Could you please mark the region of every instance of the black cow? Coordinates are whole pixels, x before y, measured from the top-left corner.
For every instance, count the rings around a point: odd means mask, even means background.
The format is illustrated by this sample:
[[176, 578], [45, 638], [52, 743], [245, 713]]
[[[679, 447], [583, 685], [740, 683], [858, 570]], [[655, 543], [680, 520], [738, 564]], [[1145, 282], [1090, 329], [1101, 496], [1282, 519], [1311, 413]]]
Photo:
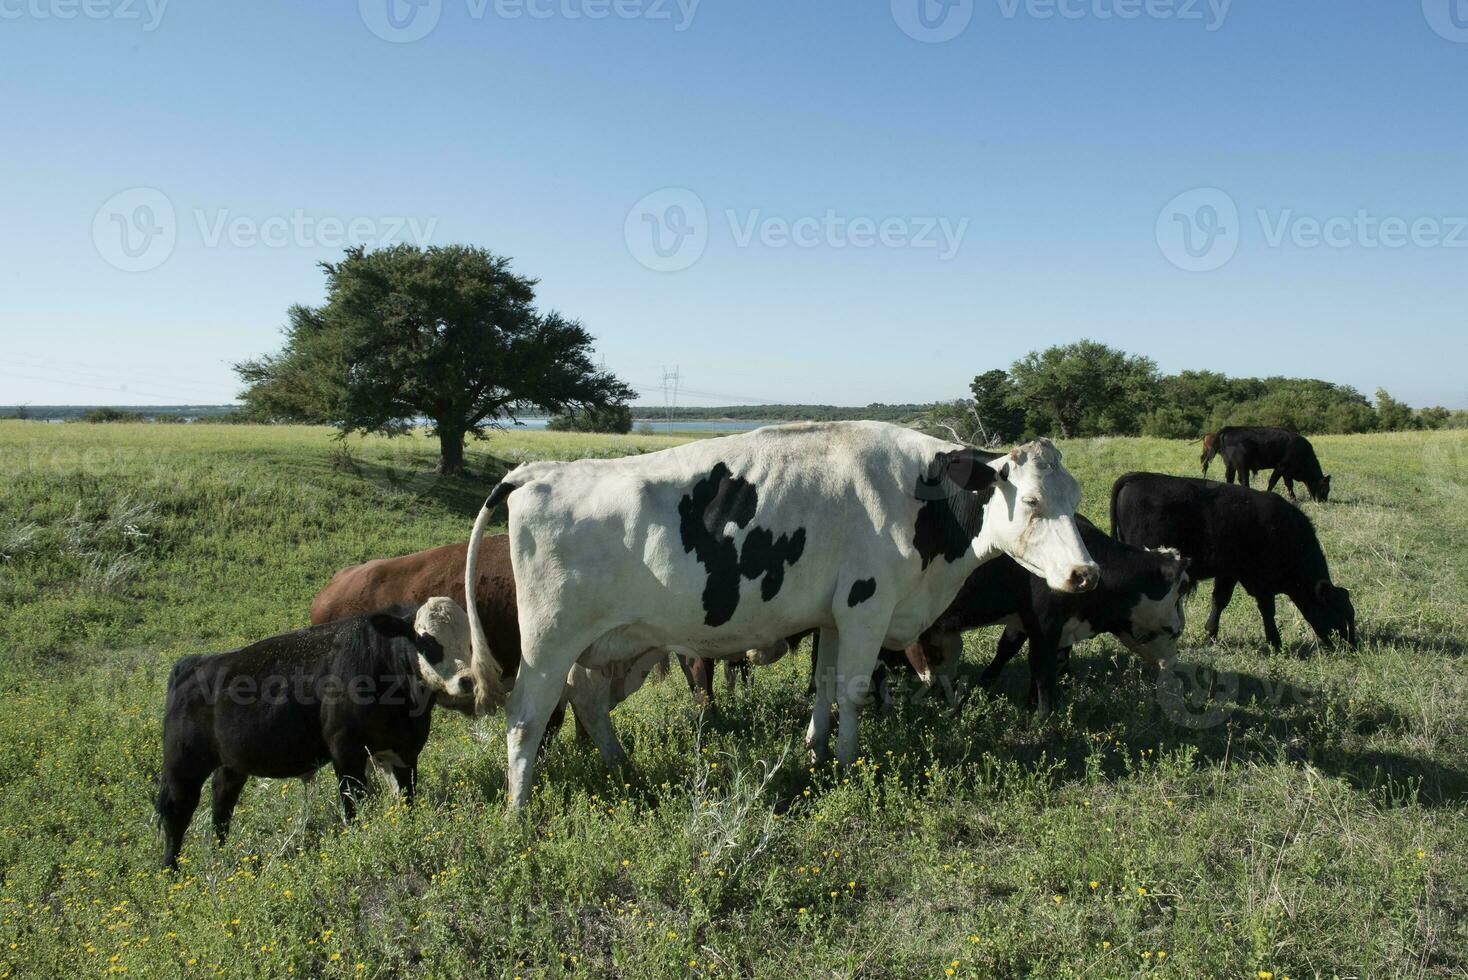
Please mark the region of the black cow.
[[467, 616], [453, 601], [438, 596], [421, 605], [401, 605], [270, 638], [228, 653], [186, 656], [177, 662], [169, 675], [164, 723], [163, 767], [156, 809], [165, 835], [164, 868], [173, 868], [206, 779], [212, 775], [212, 812], [215, 835], [222, 843], [240, 794], [250, 776], [307, 779], [328, 762], [334, 765], [345, 816], [354, 817], [353, 794], [366, 786], [368, 759], [389, 767], [406, 800], [412, 800], [418, 755], [427, 740], [433, 703], [472, 712], [473, 690]]
[[1222, 455], [1225, 463], [1225, 482], [1233, 483], [1237, 474], [1243, 486], [1249, 487], [1251, 474], [1266, 469], [1272, 470], [1266, 489], [1272, 491], [1279, 480], [1283, 478], [1289, 498], [1295, 500], [1294, 481], [1299, 480], [1305, 485], [1313, 500], [1324, 502], [1328, 500], [1331, 477], [1323, 474], [1312, 445], [1305, 437], [1281, 428], [1263, 427], [1226, 427], [1205, 437], [1201, 460], [1204, 477], [1215, 455]]
[[[905, 659], [927, 684], [941, 683], [951, 703], [958, 701], [952, 680], [961, 651], [961, 632], [1001, 622], [1007, 625], [992, 662], [982, 675], [979, 683], [990, 687], [1007, 662], [1028, 642], [1032, 701], [1041, 720], [1051, 712], [1058, 665], [1067, 663], [1073, 643], [1107, 632], [1154, 665], [1173, 655], [1184, 624], [1180, 595], [1186, 590], [1188, 561], [1172, 549], [1150, 550], [1116, 542], [1079, 514], [1075, 517], [1085, 547], [1099, 565], [1102, 579], [1094, 591], [1081, 594], [1058, 593], [1007, 556], [996, 559], [972, 573], [949, 608], [905, 653]], [[902, 654], [884, 650], [883, 663], [889, 667], [899, 666]]]
[[1111, 498], [1112, 531], [1118, 540], [1138, 546], [1173, 546], [1191, 560], [1190, 573], [1195, 580], [1215, 579], [1211, 612], [1205, 629], [1210, 642], [1216, 638], [1219, 617], [1239, 583], [1258, 603], [1268, 642], [1277, 649], [1282, 643], [1275, 622], [1275, 595], [1283, 593], [1293, 601], [1326, 648], [1338, 632], [1354, 647], [1356, 640], [1355, 613], [1348, 590], [1332, 584], [1326, 560], [1309, 517], [1274, 494], [1208, 480], [1149, 473], [1128, 473], [1115, 481]]

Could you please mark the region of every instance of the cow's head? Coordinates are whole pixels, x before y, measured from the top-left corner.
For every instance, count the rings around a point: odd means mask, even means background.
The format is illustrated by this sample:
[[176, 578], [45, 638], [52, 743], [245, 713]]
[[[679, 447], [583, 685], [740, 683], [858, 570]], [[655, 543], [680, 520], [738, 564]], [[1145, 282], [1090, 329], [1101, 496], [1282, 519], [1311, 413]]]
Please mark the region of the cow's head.
[[964, 452], [953, 454], [955, 466], [950, 463], [950, 473], [964, 488], [979, 491], [990, 487], [982, 512], [982, 523], [973, 548], [981, 556], [998, 549], [1044, 580], [1054, 591], [1075, 593], [1092, 590], [1100, 581], [1100, 570], [1081, 541], [1074, 515], [1081, 496], [1079, 484], [1063, 466], [1058, 448], [1044, 438], [1015, 448], [1006, 455], [983, 463], [971, 453], [963, 466]]
[[1331, 479], [1330, 475], [1325, 475], [1315, 482], [1307, 484], [1307, 488], [1313, 500], [1320, 502], [1326, 502], [1329, 496]]
[[1175, 655], [1178, 640], [1185, 626], [1183, 601], [1189, 582], [1186, 572], [1190, 561], [1173, 548], [1161, 548], [1152, 552], [1158, 559], [1157, 568], [1140, 577], [1138, 598], [1128, 613], [1127, 627], [1116, 636], [1129, 649], [1155, 666]]
[[1355, 647], [1357, 641], [1355, 612], [1350, 593], [1346, 588], [1335, 586], [1327, 579], [1320, 579], [1314, 583], [1308, 601], [1296, 603], [1323, 645], [1328, 648], [1334, 645], [1335, 634], [1339, 633], [1349, 647]]
[[440, 705], [468, 713], [474, 712], [475, 682], [471, 664], [470, 625], [464, 609], [447, 597], [433, 597], [425, 601], [419, 609], [412, 624], [413, 641], [417, 649], [417, 664], [419, 676]]

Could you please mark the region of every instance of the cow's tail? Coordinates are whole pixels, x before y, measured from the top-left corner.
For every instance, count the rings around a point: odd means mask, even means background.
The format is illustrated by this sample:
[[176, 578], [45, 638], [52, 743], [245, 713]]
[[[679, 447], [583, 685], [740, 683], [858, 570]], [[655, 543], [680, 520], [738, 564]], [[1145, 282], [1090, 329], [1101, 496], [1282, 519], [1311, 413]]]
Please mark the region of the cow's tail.
[[1218, 452], [1218, 438], [1217, 433], [1207, 433], [1203, 438], [1203, 450], [1200, 458], [1203, 476], [1207, 476], [1209, 465]]
[[1127, 484], [1128, 478], [1124, 475], [1113, 484], [1110, 500], [1110, 529], [1112, 538], [1119, 542], [1125, 543], [1120, 529], [1118, 507], [1118, 501], [1121, 493]]
[[494, 509], [519, 486], [503, 480], [493, 488], [477, 517], [471, 533], [466, 559], [465, 582], [465, 602], [471, 636], [471, 668], [475, 677], [476, 713], [483, 714], [495, 710], [505, 699], [506, 679], [492, 656], [478, 609], [477, 597], [478, 561], [482, 538]]

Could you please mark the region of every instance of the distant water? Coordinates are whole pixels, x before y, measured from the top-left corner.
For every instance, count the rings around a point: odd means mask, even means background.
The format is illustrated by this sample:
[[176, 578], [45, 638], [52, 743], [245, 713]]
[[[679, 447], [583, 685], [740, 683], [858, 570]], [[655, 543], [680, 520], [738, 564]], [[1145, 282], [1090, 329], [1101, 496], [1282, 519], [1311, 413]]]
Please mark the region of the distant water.
[[[636, 419], [633, 425], [633, 432], [637, 433], [643, 430], [645, 426], [650, 426], [655, 434], [660, 433], [695, 431], [718, 431], [737, 432], [748, 431], [775, 423], [767, 420], [676, 420], [670, 423], [666, 420], [644, 419]], [[520, 427], [528, 429], [544, 429], [548, 420], [544, 418], [522, 418]]]

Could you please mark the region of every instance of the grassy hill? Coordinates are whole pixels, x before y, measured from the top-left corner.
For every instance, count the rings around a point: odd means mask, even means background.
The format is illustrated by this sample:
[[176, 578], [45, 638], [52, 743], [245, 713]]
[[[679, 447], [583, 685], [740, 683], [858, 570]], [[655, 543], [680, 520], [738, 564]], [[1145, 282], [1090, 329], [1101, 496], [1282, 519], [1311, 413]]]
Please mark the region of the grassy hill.
[[[1207, 592], [1190, 600], [1186, 652], [1161, 681], [1106, 638], [1077, 649], [1078, 680], [1049, 724], [1034, 726], [1024, 706], [1024, 666], [1012, 666], [995, 696], [974, 695], [958, 718], [936, 705], [908, 704], [864, 718], [862, 763], [849, 772], [808, 770], [798, 747], [808, 707], [805, 657], [785, 659], [701, 718], [676, 671], [614, 714], [635, 768], [608, 774], [592, 750], [563, 732], [542, 766], [529, 819], [505, 819], [503, 720], [439, 716], [424, 757], [420, 806], [374, 801], [356, 826], [340, 828], [328, 776], [314, 783], [251, 781], [229, 843], [215, 848], [197, 818], [180, 877], [155, 871], [160, 846], [150, 822], [165, 672], [179, 654], [226, 648], [304, 624], [312, 594], [342, 565], [462, 539], [494, 476], [520, 460], [653, 451], [680, 438], [507, 432], [470, 448], [475, 480], [436, 480], [428, 440], [335, 440], [321, 428], [0, 423], [0, 691], [0, 978], [83, 974], [319, 976], [941, 976], [1456, 976], [1468, 971], [1468, 559], [1468, 432], [1316, 438], [1334, 485], [1330, 505], [1303, 504], [1317, 524], [1336, 579], [1354, 590], [1363, 642], [1356, 652], [1316, 652], [1296, 611], [1281, 600], [1285, 654], [1267, 650], [1254, 606], [1240, 593], [1225, 618], [1219, 647], [1200, 647]], [[1083, 510], [1104, 526], [1109, 483], [1129, 468], [1194, 473], [1198, 446], [1158, 440], [1105, 439], [1062, 446], [1086, 493]], [[964, 672], [971, 682], [992, 652], [995, 630], [968, 636]]]

